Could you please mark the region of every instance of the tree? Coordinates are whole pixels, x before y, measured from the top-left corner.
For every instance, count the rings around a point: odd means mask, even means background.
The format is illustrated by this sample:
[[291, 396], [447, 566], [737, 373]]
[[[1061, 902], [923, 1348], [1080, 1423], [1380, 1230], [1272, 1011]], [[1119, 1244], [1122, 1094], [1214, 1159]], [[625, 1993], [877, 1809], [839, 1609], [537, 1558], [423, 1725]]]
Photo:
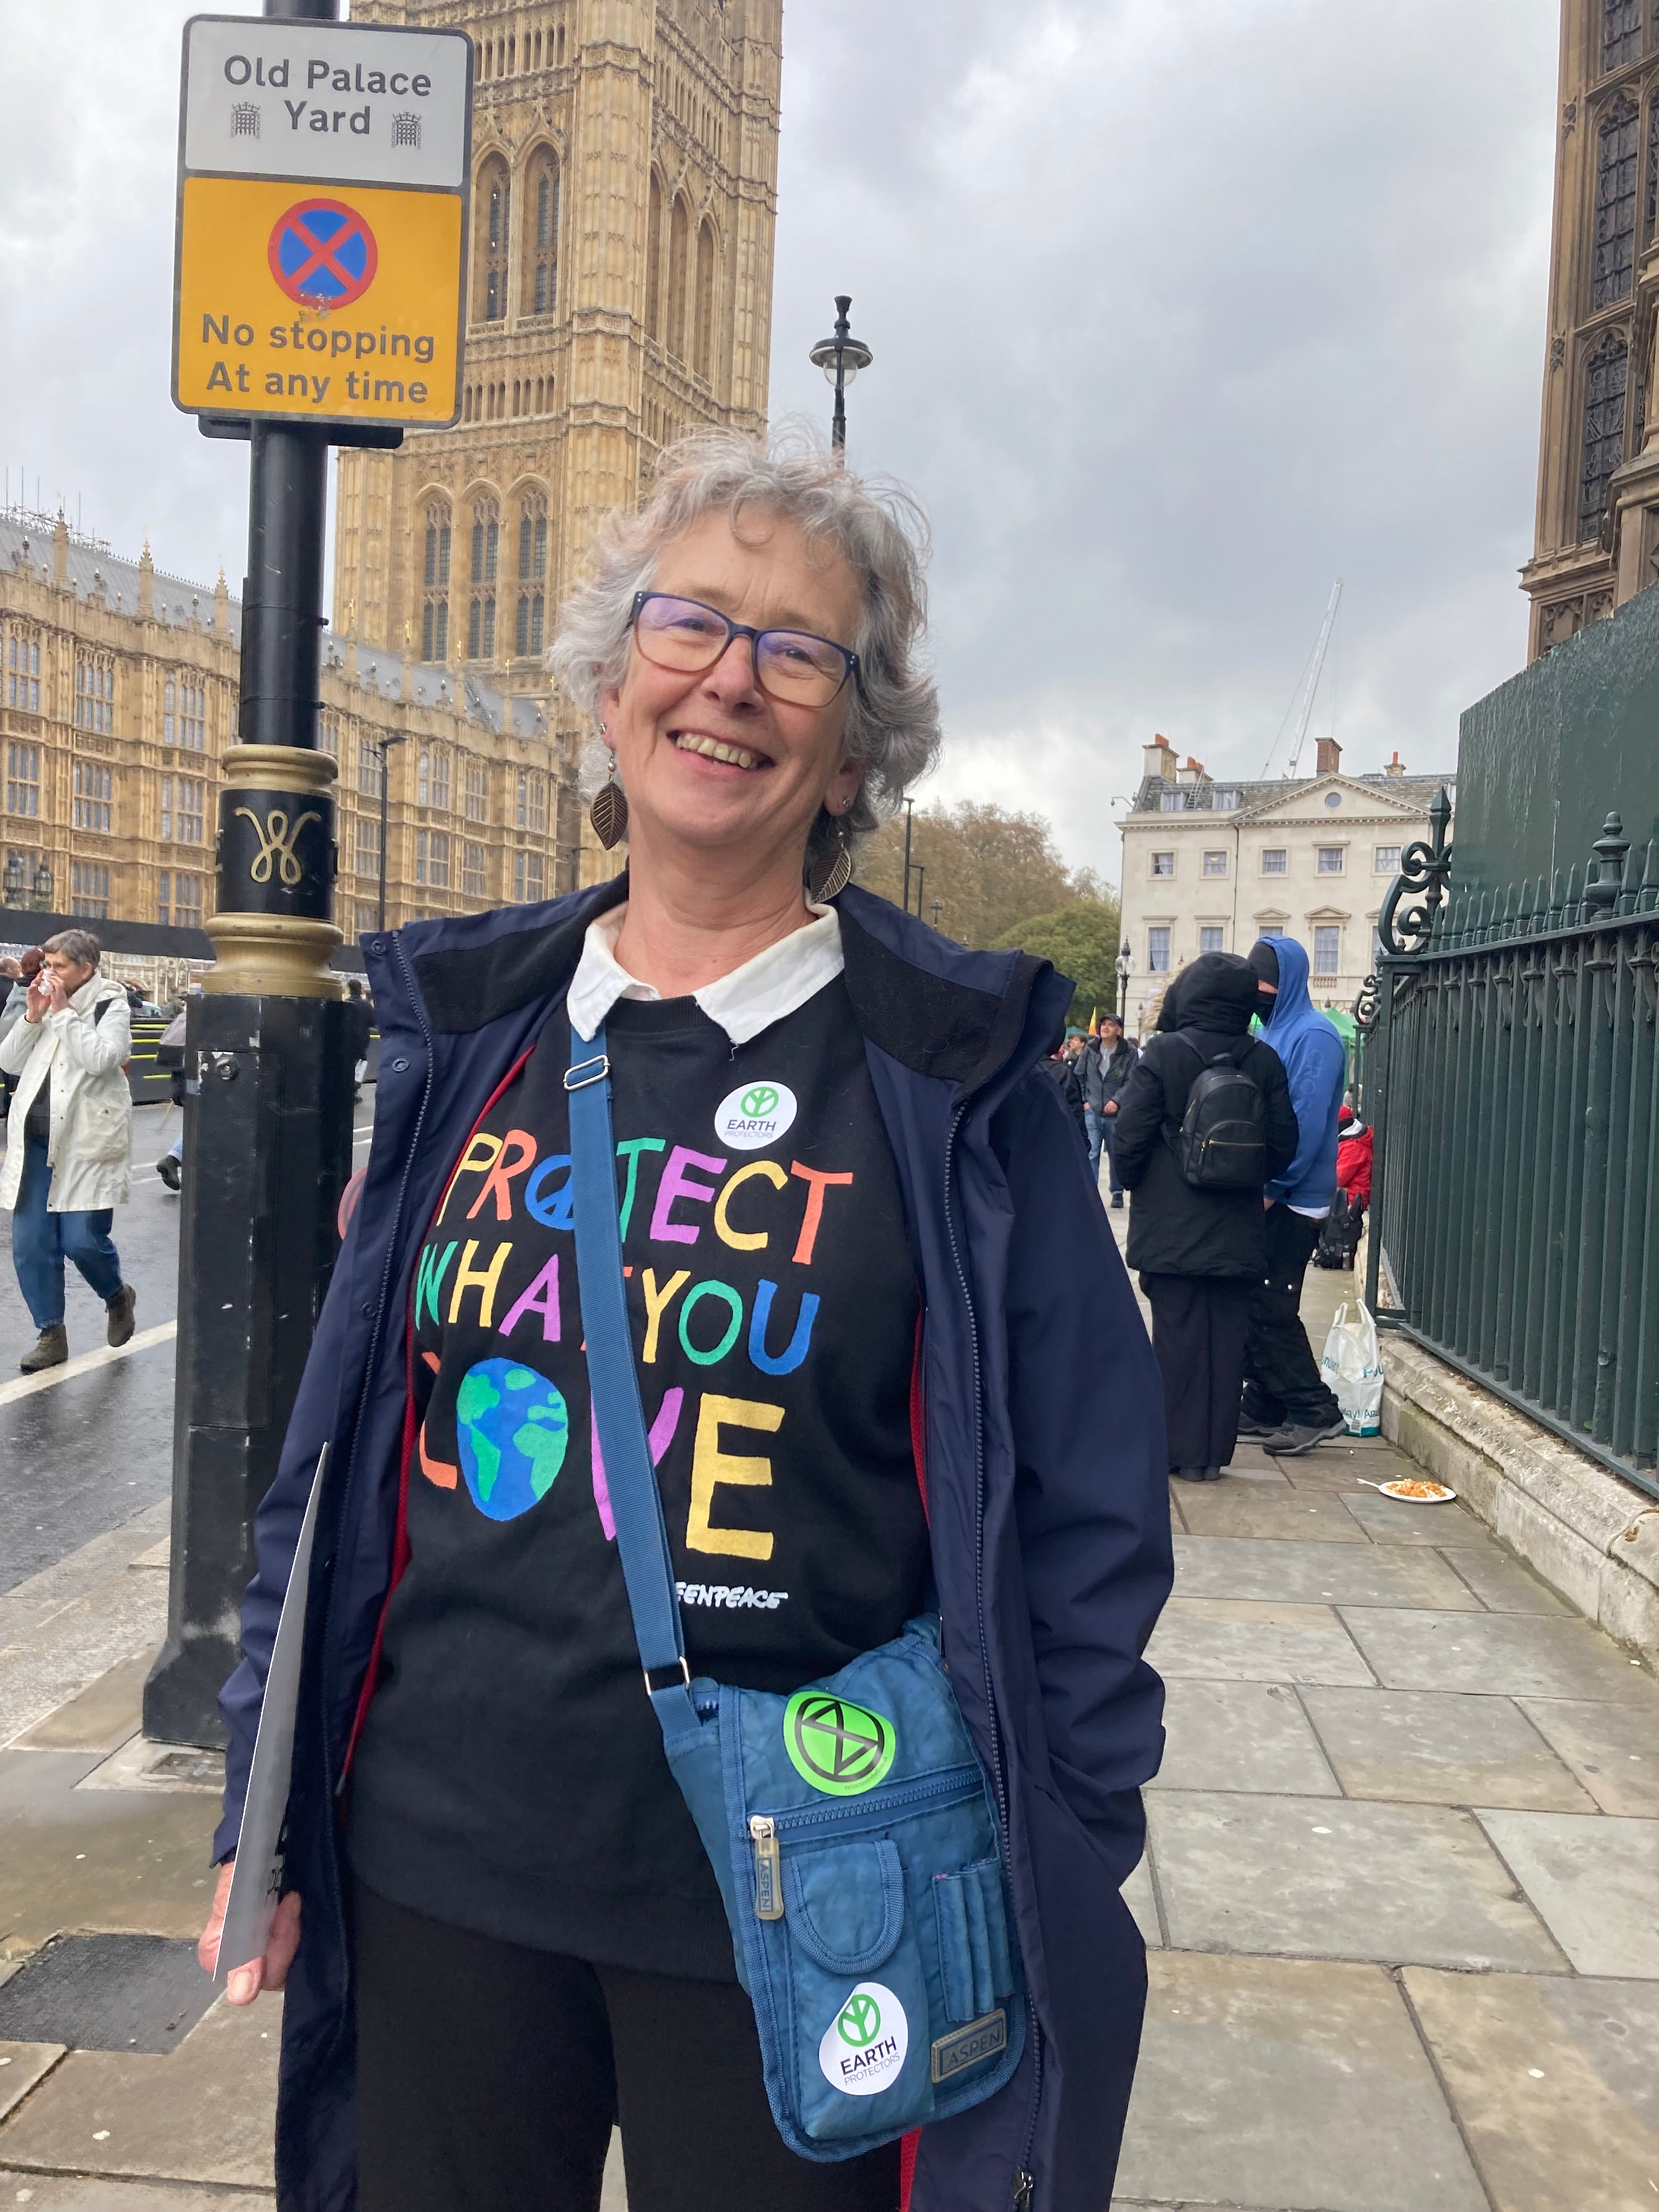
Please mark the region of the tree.
[[1100, 897], [1080, 901], [1016, 925], [994, 939], [993, 949], [1018, 949], [1048, 958], [1058, 970], [1072, 978], [1077, 987], [1067, 1017], [1068, 1024], [1086, 1027], [1092, 1013], [1117, 1010], [1119, 989], [1115, 964], [1119, 945], [1120, 910], [1118, 899], [1109, 892]]
[[[1024, 916], [1050, 914], [1078, 899], [1094, 896], [1099, 886], [1088, 871], [1073, 878], [1054, 845], [1051, 825], [1038, 815], [1012, 813], [993, 805], [963, 802], [950, 807], [941, 803], [915, 812], [913, 824], [911, 905], [914, 911], [919, 890], [915, 868], [927, 871], [920, 884], [922, 919], [932, 921], [933, 901], [939, 901], [939, 927], [948, 935], [975, 947], [988, 946]], [[902, 815], [882, 828], [860, 854], [857, 873], [861, 885], [902, 905], [905, 823]]]

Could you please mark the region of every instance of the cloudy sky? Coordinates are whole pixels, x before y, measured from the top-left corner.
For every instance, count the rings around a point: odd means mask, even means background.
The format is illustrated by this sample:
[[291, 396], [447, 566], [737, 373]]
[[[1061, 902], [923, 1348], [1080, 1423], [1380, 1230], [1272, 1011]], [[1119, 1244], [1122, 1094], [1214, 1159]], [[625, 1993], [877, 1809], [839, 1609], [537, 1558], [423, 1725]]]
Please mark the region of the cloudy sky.
[[[1453, 766], [1458, 710], [1520, 666], [1525, 624], [1514, 573], [1530, 550], [1549, 222], [1558, 14], [1553, 0], [791, 0], [787, 12], [772, 396], [775, 413], [827, 411], [826, 386], [804, 358], [845, 290], [877, 362], [850, 396], [852, 460], [904, 479], [934, 518], [933, 626], [950, 743], [936, 788], [1046, 811], [1072, 860], [1118, 872], [1112, 797], [1130, 789], [1154, 730], [1222, 772], [1261, 774], [1338, 574], [1346, 592], [1313, 727], [1341, 739], [1350, 769], [1375, 769], [1395, 748], [1413, 770]], [[7, 118], [0, 155], [0, 465], [128, 554], [149, 534], [160, 566], [210, 582], [222, 555], [234, 583], [246, 544], [246, 450], [205, 443], [167, 399], [177, 58], [185, 0], [69, 0], [6, 15]]]

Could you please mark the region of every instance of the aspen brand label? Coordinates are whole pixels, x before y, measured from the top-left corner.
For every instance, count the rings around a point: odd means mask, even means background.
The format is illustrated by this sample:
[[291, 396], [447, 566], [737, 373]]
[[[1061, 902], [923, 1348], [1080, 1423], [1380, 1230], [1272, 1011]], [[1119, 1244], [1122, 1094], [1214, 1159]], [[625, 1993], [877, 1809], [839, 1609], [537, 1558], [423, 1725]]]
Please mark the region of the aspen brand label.
[[932, 2046], [932, 2081], [939, 2084], [1006, 2049], [1008, 2038], [1006, 2008], [1000, 2008], [960, 2030], [935, 2040]]
[[729, 1093], [714, 1112], [715, 1137], [724, 1146], [740, 1151], [760, 1150], [787, 1133], [794, 1122], [798, 1110], [797, 1097], [787, 1085], [763, 1079], [744, 1085]]
[[890, 1989], [872, 1982], [862, 1982], [854, 1989], [822, 2039], [819, 2051], [820, 2069], [833, 2087], [850, 2095], [873, 2095], [890, 2086], [900, 2075], [908, 2052], [908, 2023], [902, 2003]]

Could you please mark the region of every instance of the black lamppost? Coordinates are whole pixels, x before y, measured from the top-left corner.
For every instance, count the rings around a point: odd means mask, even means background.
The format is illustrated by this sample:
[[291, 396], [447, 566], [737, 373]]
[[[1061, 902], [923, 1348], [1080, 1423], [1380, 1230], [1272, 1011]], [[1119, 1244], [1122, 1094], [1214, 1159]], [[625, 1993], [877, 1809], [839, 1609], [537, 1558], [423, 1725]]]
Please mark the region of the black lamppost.
[[1127, 945], [1120, 947], [1115, 963], [1120, 989], [1118, 1013], [1121, 1027], [1125, 1025], [1129, 976], [1132, 966], [1132, 959]]
[[35, 869], [33, 882], [33, 903], [35, 910], [44, 912], [53, 911], [54, 879], [52, 870], [44, 859]]
[[942, 909], [942, 902], [936, 897], [932, 902], [931, 907], [933, 927], [937, 933], [939, 926], [939, 919]]
[[21, 905], [24, 893], [27, 873], [27, 864], [22, 854], [14, 850], [8, 855], [4, 874], [4, 903], [9, 908]]
[[906, 812], [904, 856], [903, 909], [908, 915], [909, 890], [912, 870], [911, 854], [914, 799], [907, 796], [903, 801]]
[[874, 357], [870, 348], [851, 336], [848, 316], [851, 295], [836, 295], [837, 317], [833, 335], [814, 346], [808, 358], [822, 369], [836, 392], [832, 424], [832, 448], [837, 452], [844, 451], [846, 441], [844, 392], [860, 370], [870, 366]]
[[389, 774], [387, 756], [391, 749], [405, 741], [407, 732], [398, 732], [374, 741], [380, 766], [380, 836], [378, 913], [377, 927], [383, 932], [386, 927], [388, 811]]

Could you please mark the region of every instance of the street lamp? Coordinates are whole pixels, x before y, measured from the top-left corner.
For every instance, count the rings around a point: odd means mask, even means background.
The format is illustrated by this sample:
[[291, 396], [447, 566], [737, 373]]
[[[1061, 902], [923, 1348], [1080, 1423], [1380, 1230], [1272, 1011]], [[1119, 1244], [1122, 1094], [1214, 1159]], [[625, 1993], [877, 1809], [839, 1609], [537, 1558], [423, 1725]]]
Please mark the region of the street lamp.
[[1126, 1015], [1129, 978], [1132, 966], [1131, 953], [1125, 945], [1120, 948], [1115, 963], [1120, 990], [1119, 1006], [1120, 1026], [1123, 1025]]
[[873, 356], [868, 346], [851, 337], [848, 316], [851, 295], [836, 295], [837, 317], [833, 335], [812, 347], [809, 357], [814, 365], [820, 367], [836, 392], [832, 422], [832, 447], [837, 452], [844, 451], [846, 441], [844, 391], [860, 370], [872, 365]]
[[393, 747], [405, 741], [407, 733], [399, 732], [374, 741], [380, 764], [380, 831], [379, 860], [378, 928], [384, 933], [386, 927], [387, 881], [388, 800], [389, 778], [387, 755]]
[[53, 873], [49, 865], [43, 860], [34, 872], [33, 887], [35, 910], [44, 912], [52, 912], [54, 890]]
[[932, 902], [931, 907], [934, 930], [939, 931], [939, 919], [942, 909], [942, 902], [936, 897]]
[[4, 904], [10, 908], [21, 905], [24, 893], [27, 866], [22, 854], [14, 850], [8, 854], [4, 873]]
[[903, 800], [906, 814], [904, 854], [903, 909], [908, 915], [909, 889], [912, 870], [911, 856], [914, 799], [908, 796]]

